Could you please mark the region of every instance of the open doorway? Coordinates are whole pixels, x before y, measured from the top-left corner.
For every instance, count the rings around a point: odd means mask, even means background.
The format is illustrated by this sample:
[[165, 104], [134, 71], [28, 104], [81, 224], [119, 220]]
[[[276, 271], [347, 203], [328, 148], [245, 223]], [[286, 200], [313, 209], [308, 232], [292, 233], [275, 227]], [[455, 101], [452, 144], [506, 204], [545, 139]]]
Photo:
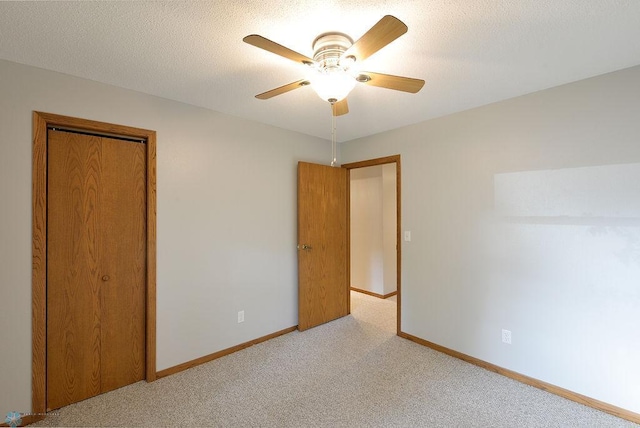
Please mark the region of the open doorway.
[[400, 192], [400, 155], [342, 165], [349, 170], [348, 180], [349, 186], [348, 202], [349, 206], [349, 278], [351, 290], [381, 299], [397, 301], [397, 318], [396, 322], [397, 332], [401, 331], [401, 300], [400, 296], [401, 286], [401, 262], [400, 221], [401, 217]]

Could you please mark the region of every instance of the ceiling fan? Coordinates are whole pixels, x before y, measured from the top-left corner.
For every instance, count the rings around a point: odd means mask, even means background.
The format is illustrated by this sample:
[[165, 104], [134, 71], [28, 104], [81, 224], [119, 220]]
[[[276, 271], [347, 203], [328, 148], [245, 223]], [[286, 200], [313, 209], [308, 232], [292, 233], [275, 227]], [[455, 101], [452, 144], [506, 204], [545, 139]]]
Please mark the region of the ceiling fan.
[[253, 34], [243, 38], [244, 42], [310, 67], [309, 77], [279, 87], [257, 95], [256, 98], [264, 100], [309, 85], [314, 88], [320, 97], [331, 104], [334, 116], [344, 115], [349, 112], [346, 97], [353, 87], [358, 83], [412, 93], [417, 93], [424, 85], [424, 80], [364, 71], [360, 71], [360, 63], [408, 31], [408, 27], [402, 21], [390, 15], [386, 15], [354, 43], [347, 34], [336, 32], [330, 32], [319, 35], [312, 44], [313, 58], [308, 57], [261, 36]]

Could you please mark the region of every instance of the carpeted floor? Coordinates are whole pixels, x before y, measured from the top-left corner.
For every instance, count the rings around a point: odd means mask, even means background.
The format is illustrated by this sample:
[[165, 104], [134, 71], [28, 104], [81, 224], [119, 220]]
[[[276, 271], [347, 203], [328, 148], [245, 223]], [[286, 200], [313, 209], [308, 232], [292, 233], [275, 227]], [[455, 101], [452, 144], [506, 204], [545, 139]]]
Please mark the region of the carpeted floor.
[[396, 303], [352, 292], [352, 315], [301, 333], [296, 331], [211, 362], [151, 383], [141, 382], [63, 408], [33, 426], [144, 426], [155, 427], [178, 426], [228, 427], [633, 427], [637, 425], [520, 383], [395, 336], [395, 319]]

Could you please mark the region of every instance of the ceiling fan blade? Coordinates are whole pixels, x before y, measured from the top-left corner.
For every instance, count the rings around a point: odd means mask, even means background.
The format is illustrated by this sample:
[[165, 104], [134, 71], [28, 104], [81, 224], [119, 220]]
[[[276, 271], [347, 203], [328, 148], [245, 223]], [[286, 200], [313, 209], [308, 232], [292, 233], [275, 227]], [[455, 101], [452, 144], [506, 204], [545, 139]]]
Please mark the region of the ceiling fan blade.
[[265, 100], [273, 97], [310, 84], [308, 80], [302, 79], [303, 80], [296, 81], [271, 90], [254, 96], [259, 99]]
[[369, 85], [385, 88], [401, 91], [412, 93], [416, 93], [421, 90], [425, 83], [425, 80], [411, 78], [407, 77], [390, 75], [370, 72], [362, 72], [356, 80], [362, 83]]
[[243, 41], [247, 43], [296, 62], [299, 62], [306, 65], [314, 63], [313, 59], [292, 50], [261, 36], [253, 34], [243, 38]]
[[349, 112], [347, 100], [346, 98], [342, 100], [337, 102], [332, 105], [333, 116], [340, 116], [348, 113]]
[[370, 56], [402, 35], [407, 32], [408, 28], [402, 21], [390, 15], [386, 15], [348, 49], [343, 55], [343, 57], [354, 56], [357, 61], [362, 61]]

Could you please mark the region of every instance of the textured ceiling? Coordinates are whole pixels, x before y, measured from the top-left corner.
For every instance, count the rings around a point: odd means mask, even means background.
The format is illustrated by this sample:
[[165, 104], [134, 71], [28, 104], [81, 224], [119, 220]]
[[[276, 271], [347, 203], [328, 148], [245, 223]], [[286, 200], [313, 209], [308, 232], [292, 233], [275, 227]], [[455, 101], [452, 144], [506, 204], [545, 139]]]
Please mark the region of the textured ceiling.
[[265, 101], [254, 99], [254, 95], [305, 77], [304, 66], [241, 42], [244, 35], [259, 34], [308, 56], [312, 56], [311, 43], [319, 33], [340, 30], [356, 40], [383, 16], [390, 13], [406, 23], [410, 31], [365, 61], [365, 70], [425, 79], [425, 87], [416, 95], [358, 84], [349, 97], [350, 114], [338, 118], [338, 141], [345, 141], [577, 80], [640, 64], [640, 0], [461, 0], [401, 1], [367, 0], [277, 0], [218, 0], [214, 1], [184, 1], [0, 2], [0, 58], [6, 59], [168, 98], [323, 138], [330, 138], [330, 108], [308, 86]]

